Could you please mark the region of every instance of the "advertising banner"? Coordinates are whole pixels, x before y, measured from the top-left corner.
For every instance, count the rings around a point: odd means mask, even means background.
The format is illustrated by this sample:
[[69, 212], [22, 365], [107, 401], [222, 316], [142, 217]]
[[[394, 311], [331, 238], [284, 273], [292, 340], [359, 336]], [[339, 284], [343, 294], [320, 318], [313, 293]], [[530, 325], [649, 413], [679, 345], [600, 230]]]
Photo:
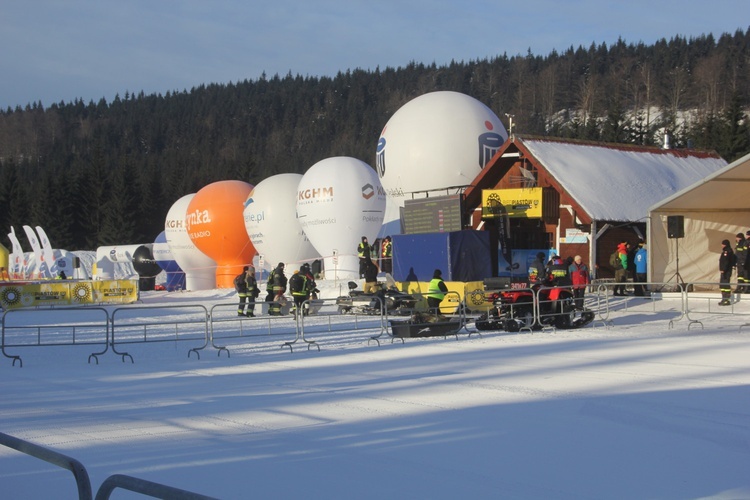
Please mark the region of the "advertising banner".
[[74, 306], [92, 304], [124, 304], [136, 302], [138, 298], [138, 280], [77, 281], [69, 280], [56, 280], [43, 283], [35, 282], [31, 283], [11, 282], [0, 284], [0, 304], [3, 310], [32, 307], [55, 306]]
[[45, 263], [41, 247], [36, 234], [30, 226], [24, 224], [23, 228], [26, 234], [28, 240], [32, 248], [38, 268], [37, 269], [37, 274], [34, 278], [51, 278], [47, 264]]
[[138, 300], [138, 284], [137, 280], [102, 280], [98, 281], [93, 281], [93, 301], [96, 303], [131, 303]]
[[9, 265], [10, 268], [9, 273], [11, 279], [25, 279], [25, 267], [26, 265], [24, 252], [12, 226], [11, 228], [11, 233], [7, 234], [12, 245], [12, 252], [9, 259], [10, 260]]
[[488, 190], [482, 190], [482, 196], [483, 216], [488, 217], [506, 215], [511, 218], [542, 218], [542, 210], [543, 188], [537, 187], [533, 188], [520, 188]]

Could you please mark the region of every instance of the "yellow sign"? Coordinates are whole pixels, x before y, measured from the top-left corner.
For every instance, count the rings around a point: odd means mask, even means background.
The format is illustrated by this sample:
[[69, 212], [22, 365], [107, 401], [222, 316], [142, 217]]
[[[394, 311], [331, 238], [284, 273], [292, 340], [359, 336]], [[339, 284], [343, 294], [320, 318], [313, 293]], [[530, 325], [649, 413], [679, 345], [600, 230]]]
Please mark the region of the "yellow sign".
[[96, 281], [74, 280], [57, 280], [47, 283], [4, 282], [0, 287], [0, 305], [4, 310], [28, 307], [84, 305], [98, 303], [116, 303], [121, 304], [134, 302], [138, 300], [138, 280], [112, 280]]
[[131, 303], [136, 301], [138, 297], [138, 290], [137, 281], [131, 280], [102, 280], [93, 282], [93, 301], [100, 303]]
[[542, 212], [543, 189], [538, 187], [533, 188], [521, 188], [486, 190], [482, 190], [482, 197], [483, 217], [497, 217], [505, 215], [514, 218], [542, 218]]

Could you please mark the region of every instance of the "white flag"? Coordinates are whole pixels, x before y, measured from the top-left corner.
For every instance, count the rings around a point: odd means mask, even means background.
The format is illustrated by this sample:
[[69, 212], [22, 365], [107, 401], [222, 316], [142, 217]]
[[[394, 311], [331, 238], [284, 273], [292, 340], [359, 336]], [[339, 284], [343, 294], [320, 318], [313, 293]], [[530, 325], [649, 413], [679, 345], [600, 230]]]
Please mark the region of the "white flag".
[[25, 279], [25, 264], [26, 266], [24, 251], [16, 235], [13, 227], [11, 227], [11, 232], [8, 236], [12, 246], [12, 251], [10, 261], [10, 270], [9, 270], [11, 279], [18, 280]]
[[23, 228], [26, 234], [28, 240], [31, 245], [38, 267], [38, 278], [48, 277], [46, 278], [52, 277], [49, 273], [49, 269], [45, 262], [37, 236], [33, 229], [29, 225], [24, 225]]
[[41, 243], [43, 254], [44, 259], [48, 267], [50, 273], [50, 277], [56, 277], [58, 272], [57, 265], [54, 255], [54, 253], [49, 240], [45, 232], [42, 227], [36, 225], [36, 231], [39, 237]]

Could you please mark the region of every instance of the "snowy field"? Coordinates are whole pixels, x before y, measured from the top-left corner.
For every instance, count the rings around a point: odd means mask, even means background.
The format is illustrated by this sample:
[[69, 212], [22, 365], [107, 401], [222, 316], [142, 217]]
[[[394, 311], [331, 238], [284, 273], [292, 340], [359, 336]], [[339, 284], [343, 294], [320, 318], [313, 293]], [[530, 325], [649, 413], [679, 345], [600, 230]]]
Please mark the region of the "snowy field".
[[[610, 324], [599, 322], [582, 329], [513, 334], [499, 332], [397, 341], [366, 342], [380, 331], [377, 322], [349, 316], [309, 318], [305, 337], [318, 343], [308, 350], [304, 343], [283, 347], [295, 337], [291, 318], [245, 320], [240, 337], [232, 291], [205, 292], [143, 292], [140, 308], [171, 304], [222, 311], [227, 321], [216, 325], [215, 342], [229, 351], [209, 347], [189, 354], [189, 350], [202, 345], [200, 334], [181, 324], [182, 340], [173, 340], [178, 310], [139, 310], [132, 320], [150, 323], [147, 343], [129, 343], [119, 347], [133, 359], [109, 351], [88, 362], [90, 354], [103, 346], [91, 345], [7, 348], [23, 358], [22, 367], [1, 356], [0, 431], [74, 457], [87, 468], [94, 493], [109, 475], [124, 474], [219, 498], [309, 498], [348, 499], [422, 498], [627, 499], [750, 498], [750, 327], [739, 327], [750, 320], [750, 299], [740, 302], [730, 311], [714, 307], [719, 295], [705, 299], [706, 311], [682, 318], [679, 297], [654, 301], [632, 298], [611, 303]], [[0, 446], [0, 477], [3, 499], [77, 498], [72, 473]], [[134, 339], [139, 334], [116, 329], [116, 339]], [[144, 498], [117, 489], [111, 498]], [[323, 292], [336, 296], [330, 285]], [[704, 299], [693, 301], [697, 310]]]

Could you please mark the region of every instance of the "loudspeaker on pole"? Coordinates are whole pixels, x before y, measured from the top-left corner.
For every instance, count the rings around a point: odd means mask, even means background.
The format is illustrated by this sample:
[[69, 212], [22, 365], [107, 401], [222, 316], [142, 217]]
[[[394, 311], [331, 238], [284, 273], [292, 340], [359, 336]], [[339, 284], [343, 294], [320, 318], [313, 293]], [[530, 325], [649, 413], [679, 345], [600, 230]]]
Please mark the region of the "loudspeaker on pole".
[[675, 215], [673, 216], [667, 216], [667, 230], [668, 238], [684, 238], [684, 216], [680, 215]]

